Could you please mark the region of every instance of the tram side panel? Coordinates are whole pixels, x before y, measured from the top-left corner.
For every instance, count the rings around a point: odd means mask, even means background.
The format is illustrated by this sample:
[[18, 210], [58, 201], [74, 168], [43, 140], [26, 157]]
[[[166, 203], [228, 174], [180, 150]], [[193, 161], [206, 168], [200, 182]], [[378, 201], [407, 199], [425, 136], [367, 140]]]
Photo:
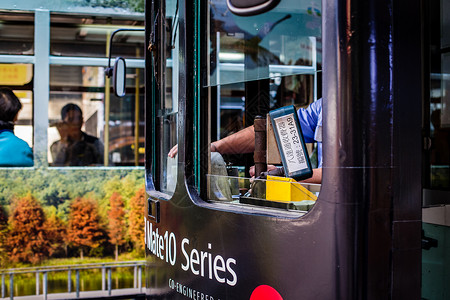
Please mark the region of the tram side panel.
[[[185, 206], [175, 205], [171, 202], [161, 202], [161, 223], [155, 223], [147, 219], [146, 224], [146, 250], [152, 261], [158, 267], [149, 271], [151, 279], [149, 293], [151, 297], [158, 296], [174, 299], [186, 299], [185, 293], [197, 292], [215, 299], [249, 299], [253, 291], [261, 285], [268, 285], [277, 291], [285, 299], [298, 299], [299, 294], [305, 299], [334, 299], [339, 292], [336, 286], [336, 272], [342, 262], [342, 272], [345, 268], [347, 258], [341, 257], [341, 262], [337, 260], [336, 233], [338, 229], [333, 224], [336, 220], [334, 216], [335, 205], [325, 202], [321, 205], [317, 204], [308, 215], [296, 220], [284, 218], [247, 215], [230, 212], [226, 212], [185, 204]], [[186, 199], [186, 194], [180, 193], [173, 196]], [[340, 249], [343, 253], [347, 253], [347, 249]], [[347, 218], [354, 213], [347, 212]]]

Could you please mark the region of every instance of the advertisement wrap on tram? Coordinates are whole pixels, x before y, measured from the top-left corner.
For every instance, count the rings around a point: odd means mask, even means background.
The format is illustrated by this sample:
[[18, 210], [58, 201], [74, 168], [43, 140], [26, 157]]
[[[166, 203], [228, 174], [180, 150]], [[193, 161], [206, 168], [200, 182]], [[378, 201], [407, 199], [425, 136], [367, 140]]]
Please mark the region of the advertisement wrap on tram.
[[[400, 0], [170, 0], [78, 1], [0, 1], [0, 88], [22, 105], [13, 118], [0, 121], [0, 135], [21, 139], [29, 160], [14, 165], [6, 158], [0, 164], [0, 260], [3, 296], [51, 295], [58, 290], [87, 294], [95, 283], [99, 293], [118, 298], [125, 277], [134, 287], [131, 298], [162, 299], [285, 299], [412, 299], [445, 300], [450, 298], [450, 132], [450, 0], [410, 0], [407, 5]], [[87, 285], [78, 284], [84, 261], [93, 258], [136, 261], [127, 270], [104, 264]], [[68, 258], [78, 265], [68, 267], [63, 281], [35, 267], [31, 281], [19, 267]], [[83, 220], [93, 221], [95, 229], [85, 241], [78, 237], [88, 225], [74, 222], [75, 217], [90, 209]], [[36, 236], [44, 236], [41, 247], [32, 247]], [[31, 218], [38, 226], [23, 227]], [[28, 212], [37, 214], [29, 218], [18, 218]]]
[[[434, 19], [448, 4], [433, 5], [415, 1], [406, 7], [397, 1], [373, 1], [369, 2], [265, 0], [256, 1], [222, 0], [189, 2], [167, 0], [146, 2], [146, 191], [145, 244], [147, 257], [146, 292], [149, 299], [399, 299], [423, 297], [429, 299], [449, 293], [443, 284], [448, 276], [435, 270], [432, 265], [439, 247], [445, 246], [445, 237], [437, 235], [448, 226], [435, 218], [445, 205], [446, 181], [446, 162], [435, 163], [433, 151], [440, 141], [436, 134], [437, 125], [431, 125], [430, 117], [437, 109], [444, 123], [449, 114], [443, 110], [447, 99], [437, 91], [436, 84], [446, 85], [435, 75], [445, 69], [447, 45], [430, 33], [439, 27], [443, 36], [449, 35], [444, 16], [437, 25]], [[436, 43], [441, 48], [441, 60], [432, 59]], [[430, 147], [423, 147], [423, 139], [431, 141]], [[445, 265], [445, 256], [439, 256], [439, 263]], [[422, 68], [431, 61], [431, 70]], [[407, 22], [400, 16], [411, 15]], [[427, 285], [434, 279], [437, 286]]]

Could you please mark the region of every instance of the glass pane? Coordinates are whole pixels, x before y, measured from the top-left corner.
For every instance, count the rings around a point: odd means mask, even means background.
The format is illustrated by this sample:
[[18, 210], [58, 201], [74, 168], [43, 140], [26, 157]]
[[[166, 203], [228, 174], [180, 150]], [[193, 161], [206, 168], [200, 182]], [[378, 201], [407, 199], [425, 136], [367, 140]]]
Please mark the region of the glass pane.
[[110, 95], [110, 112], [109, 125], [109, 157], [110, 161], [109, 165], [120, 166], [143, 166], [144, 164], [145, 142], [144, 133], [145, 120], [144, 111], [144, 72], [140, 69], [127, 68], [126, 95], [121, 98], [116, 97], [112, 92]]
[[0, 14], [0, 54], [23, 55], [34, 55], [34, 14], [5, 12]]
[[441, 56], [442, 72], [440, 82], [441, 80], [441, 98], [430, 105], [431, 135], [431, 187], [433, 188], [450, 190], [450, 53], [443, 53]]
[[314, 73], [321, 69], [321, 1], [283, 1], [274, 9], [264, 14], [250, 17], [240, 17], [233, 14], [228, 10], [225, 0], [208, 1], [208, 35], [207, 48], [208, 58], [206, 72], [204, 79], [204, 86], [213, 86], [260, 79], [295, 74]]
[[[105, 83], [104, 68], [100, 67], [65, 66], [51, 66], [50, 74], [49, 129], [48, 128], [49, 162], [52, 166], [128, 166], [143, 165], [144, 148], [143, 115], [143, 83], [142, 73], [136, 69], [127, 68], [127, 96], [123, 98], [118, 98], [110, 91], [108, 100], [105, 95]], [[105, 105], [109, 100], [109, 126], [108, 135], [105, 135], [105, 113], [107, 109]], [[140, 126], [136, 127], [136, 117]], [[107, 156], [104, 155], [106, 148]]]
[[[107, 57], [107, 47], [111, 33], [120, 28], [134, 28], [132, 29], [144, 28], [142, 18], [134, 20], [113, 19], [109, 17], [78, 17], [63, 15], [51, 15], [51, 39], [50, 50], [52, 55], [58, 56]], [[143, 58], [144, 54], [144, 36], [143, 32], [124, 31], [116, 34], [113, 41], [112, 50], [112, 56], [121, 56], [125, 58]]]
[[[29, 167], [33, 166], [33, 150], [29, 147], [33, 147], [33, 99], [32, 91], [23, 86], [22, 87], [14, 86], [7, 86], [3, 83], [13, 81], [7, 79], [3, 73], [0, 80], [0, 167]], [[20, 73], [20, 70], [29, 69], [32, 71], [32, 65], [16, 65], [12, 64], [0, 66], [0, 74], [7, 70], [6, 74], [10, 74], [10, 70], [14, 69]]]
[[[207, 1], [210, 11], [206, 18], [208, 33], [203, 44], [207, 49], [203, 49], [204, 61], [203, 78], [210, 109], [210, 162], [207, 168], [207, 200], [212, 201], [224, 201], [229, 204], [257, 206], [276, 209], [306, 211], [313, 205], [321, 186], [312, 182], [320, 182], [321, 175], [306, 185], [284, 176], [282, 160], [279, 155], [277, 143], [267, 115], [272, 110], [292, 105], [299, 110], [298, 116], [312, 164], [314, 168], [321, 168], [321, 130], [322, 122], [320, 93], [321, 87], [320, 65], [321, 59], [320, 43], [321, 39], [321, 25], [320, 2], [302, 1], [283, 1], [273, 10], [258, 16], [246, 17], [238, 17], [229, 12], [225, 1]], [[257, 135], [257, 126], [266, 137], [261, 139]], [[265, 119], [261, 127], [255, 125], [257, 119]], [[312, 190], [313, 194], [304, 198]]]
[[46, 9], [50, 11], [55, 11], [68, 13], [72, 14], [106, 16], [116, 15], [122, 18], [125, 16], [129, 18], [132, 15], [138, 15], [144, 12], [145, 1], [139, 0], [116, 1], [108, 0], [97, 0], [93, 1], [89, 0], [22, 0], [18, 1], [8, 0], [0, 1], [0, 9], [10, 10], [11, 9], [32, 11], [38, 9]]
[[[427, 188], [434, 190], [450, 190], [450, 53], [449, 49], [450, 31], [450, 18], [444, 7], [449, 6], [448, 1], [436, 2], [429, 3], [430, 9], [430, 31], [429, 29], [430, 43], [429, 47], [430, 55], [430, 97], [429, 106], [425, 108], [425, 112], [429, 113], [425, 120], [429, 123], [425, 125], [424, 131], [428, 132], [429, 143], [425, 158], [428, 159], [429, 172], [427, 172], [425, 184]], [[425, 199], [426, 204], [427, 203], [429, 199]]]
[[[33, 94], [31, 90], [13, 90], [14, 94], [18, 97], [22, 105], [22, 108], [19, 113], [17, 121], [15, 123], [14, 131], [15, 135], [23, 140], [32, 148], [33, 142]], [[32, 67], [30, 64], [30, 68]]]
[[450, 94], [450, 1], [446, 0], [426, 2], [426, 37], [425, 41], [430, 43], [424, 47], [428, 57], [429, 70], [424, 74], [424, 78], [429, 78], [429, 82], [425, 82], [425, 86], [429, 86], [429, 96], [424, 99], [424, 121], [425, 145], [423, 171], [424, 187], [423, 191], [422, 228], [422, 299], [447, 299], [450, 294], [450, 288], [448, 284], [450, 277], [449, 269], [450, 255], [448, 248], [450, 237]]
[[320, 185], [314, 184], [308, 184], [288, 181], [284, 178], [272, 177], [268, 179], [251, 179], [225, 175], [208, 175], [209, 189], [208, 198], [213, 201], [217, 201], [226, 202], [231, 204], [250, 205], [288, 210], [307, 211], [314, 205], [320, 190]]
[[[211, 162], [208, 168], [209, 172], [208, 193], [209, 200], [222, 200], [231, 201], [229, 197], [217, 197], [211, 189], [218, 188], [216, 184], [223, 185], [225, 181], [233, 181], [235, 187], [239, 181], [239, 189], [226, 187], [225, 190], [231, 189], [238, 193], [226, 194], [235, 197], [232, 203], [251, 204], [243, 201], [247, 198], [258, 198], [265, 199], [265, 192], [258, 196], [253, 193], [251, 187], [254, 164], [255, 138], [254, 127], [251, 126], [255, 115], [265, 116], [268, 111], [281, 107], [292, 105], [303, 110], [313, 102], [315, 88], [313, 75], [301, 74], [272, 79], [268, 82], [245, 83], [238, 83], [216, 86], [211, 101], [217, 101], [217, 106], [213, 105], [211, 115], [216, 117], [217, 123], [211, 124], [212, 141], [219, 141], [210, 145], [211, 151]], [[321, 157], [321, 147], [313, 133], [306, 132], [302, 125], [305, 139], [313, 167], [320, 167], [322, 160], [318, 158], [319, 152]], [[280, 170], [282, 167], [281, 160], [272, 159], [273, 149], [269, 151], [264, 143], [264, 150], [268, 158], [266, 162]], [[256, 205], [261, 204], [262, 206], [279, 207], [275, 204], [270, 205], [262, 201], [252, 201]], [[245, 99], [255, 94], [264, 95], [258, 99]], [[242, 134], [250, 129], [251, 133], [244, 139]], [[274, 184], [268, 184], [268, 191], [274, 188]], [[302, 121], [305, 114], [298, 114]], [[269, 201], [279, 202], [276, 198]], [[259, 85], [259, 90], [253, 89]], [[265, 112], [260, 107], [266, 107]], [[226, 183], [227, 186], [234, 185], [230, 183]], [[315, 190], [321, 190], [319, 185]], [[266, 185], [261, 183], [265, 190]]]
[[156, 78], [159, 92], [156, 96], [156, 126], [158, 130], [155, 143], [161, 155], [159, 157], [157, 171], [158, 184], [157, 189], [170, 195], [174, 192], [177, 180], [177, 167], [178, 155], [171, 157], [168, 156], [170, 150], [178, 145], [178, 93], [179, 71], [179, 62], [178, 58], [179, 48], [179, 34], [177, 34], [179, 27], [178, 23], [179, 21], [178, 8], [177, 10], [178, 1], [166, 1], [164, 12], [166, 20], [158, 24], [164, 24], [162, 30], [158, 31], [165, 33], [161, 38], [162, 47], [157, 50], [163, 65], [163, 75], [156, 70]]

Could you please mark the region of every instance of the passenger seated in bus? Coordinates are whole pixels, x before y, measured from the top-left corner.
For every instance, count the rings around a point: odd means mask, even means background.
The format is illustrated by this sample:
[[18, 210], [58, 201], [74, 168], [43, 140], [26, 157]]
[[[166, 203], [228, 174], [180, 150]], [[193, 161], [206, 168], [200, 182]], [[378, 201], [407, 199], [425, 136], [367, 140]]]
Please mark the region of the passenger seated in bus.
[[50, 148], [53, 160], [52, 166], [80, 166], [101, 165], [104, 161], [103, 157], [104, 153], [104, 148], [102, 142], [96, 137], [87, 134], [81, 130], [83, 123], [82, 111], [78, 105], [70, 103], [61, 108], [61, 117], [62, 121], [55, 124], [60, 135], [61, 139], [53, 143]]
[[[306, 143], [310, 143], [316, 141], [318, 146], [318, 168], [314, 169], [312, 177], [301, 182], [310, 183], [321, 183], [322, 175], [322, 98], [310, 104], [306, 109], [301, 108], [296, 111], [298, 115], [304, 138]], [[236, 133], [219, 140], [211, 143], [211, 152], [218, 152], [221, 154], [231, 154], [250, 153], [254, 152], [255, 144], [255, 136], [254, 127], [250, 126]], [[168, 156], [172, 158], [178, 153], [178, 145], [176, 145], [169, 151]], [[268, 170], [276, 168], [274, 166], [268, 166]], [[254, 174], [249, 174], [253, 176]]]
[[26, 142], [14, 135], [14, 124], [18, 118], [18, 114], [22, 106], [21, 102], [11, 90], [7, 88], [0, 88], [0, 166], [5, 167], [24, 167], [33, 166], [33, 154], [32, 150]]

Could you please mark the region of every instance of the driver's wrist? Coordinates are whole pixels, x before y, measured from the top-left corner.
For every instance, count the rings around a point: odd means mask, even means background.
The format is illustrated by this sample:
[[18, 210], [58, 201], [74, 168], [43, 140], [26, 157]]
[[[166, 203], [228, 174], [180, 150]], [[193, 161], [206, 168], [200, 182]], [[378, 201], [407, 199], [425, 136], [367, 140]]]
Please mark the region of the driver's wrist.
[[213, 143], [211, 143], [210, 151], [213, 152], [218, 152], [216, 145]]

